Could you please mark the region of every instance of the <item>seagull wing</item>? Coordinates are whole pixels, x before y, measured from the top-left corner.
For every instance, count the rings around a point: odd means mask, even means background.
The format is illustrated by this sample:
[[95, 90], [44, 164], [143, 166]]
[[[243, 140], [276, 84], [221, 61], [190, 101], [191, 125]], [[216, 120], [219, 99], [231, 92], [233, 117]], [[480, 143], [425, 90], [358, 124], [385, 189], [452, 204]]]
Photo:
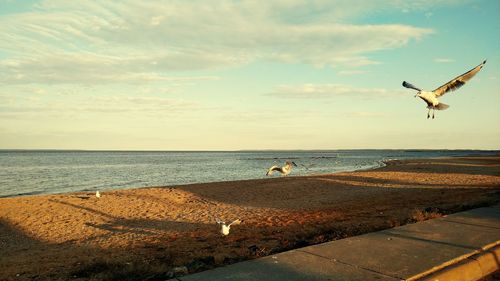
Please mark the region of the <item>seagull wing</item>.
[[268, 169], [271, 171], [280, 171], [281, 169], [281, 167], [277, 166], [272, 166], [272, 167]]
[[406, 87], [407, 88], [413, 89], [419, 91], [420, 91], [422, 90], [417, 87], [413, 85], [412, 84], [405, 81], [403, 81], [402, 86]]
[[236, 219], [238, 220], [235, 220], [228, 225], [228, 226], [235, 225], [239, 225], [242, 221], [240, 219]]
[[437, 98], [438, 97], [441, 96], [450, 91], [453, 91], [458, 89], [462, 86], [469, 80], [477, 74], [482, 68], [486, 62], [486, 60], [479, 65], [465, 73], [457, 77], [436, 89], [433, 92]]
[[280, 171], [281, 173], [281, 168], [277, 166], [271, 166], [273, 167], [269, 168], [266, 174], [267, 175], [272, 175], [273, 171]]

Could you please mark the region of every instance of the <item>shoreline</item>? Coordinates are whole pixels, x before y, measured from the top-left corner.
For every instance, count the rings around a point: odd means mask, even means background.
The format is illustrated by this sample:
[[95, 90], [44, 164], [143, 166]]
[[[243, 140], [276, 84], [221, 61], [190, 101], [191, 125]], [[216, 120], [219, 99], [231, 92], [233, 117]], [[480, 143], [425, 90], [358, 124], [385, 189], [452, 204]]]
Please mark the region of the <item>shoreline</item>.
[[[281, 176], [271, 176], [273, 177], [259, 178], [254, 178], [234, 180], [201, 182], [195, 182], [182, 184], [166, 185], [161, 185], [130, 187], [125, 188], [109, 189], [96, 189], [90, 190], [88, 189], [68, 192], [54, 193], [32, 192], [20, 194], [12, 195], [8, 195], [4, 196], [0, 195], [0, 199], [5, 198], [12, 198], [32, 196], [57, 195], [65, 194], [82, 193], [86, 193], [93, 192], [98, 190], [101, 192], [106, 192], [118, 190], [130, 190], [135, 189], [154, 188], [158, 188], [179, 187], [192, 185], [197, 184], [213, 184], [234, 182], [235, 183], [249, 181], [262, 180], [266, 180], [278, 178]], [[330, 173], [322, 173], [314, 174], [298, 175], [296, 176], [292, 174], [287, 176], [289, 178], [302, 177], [327, 176], [333, 174], [348, 172], [365, 171], [377, 169], [385, 166], [386, 165], [384, 160], [380, 160], [378, 164], [373, 166], [373, 167], [339, 171]], [[392, 161], [397, 159], [393, 159]]]
[[[140, 273], [142, 279], [153, 277], [163, 278], [175, 268], [184, 266], [191, 273], [300, 247], [348, 237], [442, 216], [467, 209], [500, 203], [500, 155], [492, 156], [396, 160], [389, 161], [386, 166], [368, 170], [317, 175], [193, 184], [163, 187], [146, 187], [102, 192], [102, 198], [97, 198], [89, 192], [82, 192], [0, 198], [0, 248], [6, 253], [0, 257], [0, 279], [13, 280], [62, 280], [75, 278], [79, 280], [106, 280]], [[229, 236], [221, 236], [214, 218], [230, 221], [239, 218], [244, 222], [232, 228]]]
[[[178, 187], [187, 186], [197, 184], [212, 184], [232, 182], [236, 183], [242, 181], [264, 180], [276, 178], [280, 176], [273, 176], [275, 177], [239, 179], [234, 180], [199, 182], [195, 182], [180, 184], [142, 186], [105, 189], [87, 189], [65, 192], [46, 193], [42, 191], [36, 191], [12, 195], [0, 195], [0, 199], [5, 198], [29, 197], [34, 196], [54, 195], [80, 193], [100, 191], [101, 192], [107, 192], [117, 190], [125, 190], [149, 188]], [[455, 150], [437, 150], [438, 151], [479, 151], [487, 154], [476, 153], [453, 156], [444, 156], [428, 158], [409, 158], [401, 159], [395, 158], [378, 160], [377, 163], [370, 167], [350, 169], [327, 173], [316, 173], [294, 176], [292, 170], [292, 174], [288, 176], [289, 178], [294, 177], [303, 177], [326, 176], [348, 172], [367, 171], [376, 170], [384, 167], [388, 165], [388, 163], [396, 161], [397, 162], [411, 160], [436, 159], [444, 158], [477, 157], [494, 157], [500, 155], [500, 151], [496, 150], [467, 150], [457, 149]], [[90, 151], [82, 150], [79, 152], [145, 152], [143, 151]], [[437, 151], [433, 150], [404, 149], [404, 151]], [[230, 153], [234, 151], [200, 151], [203, 152], [213, 152]], [[44, 152], [46, 150], [26, 150], [26, 152], [36, 151]], [[358, 149], [362, 151], [367, 150], [377, 151], [378, 149]], [[171, 152], [169, 151], [144, 151], [147, 152]], [[324, 150], [327, 151], [343, 151], [341, 150]], [[399, 149], [394, 149], [394, 151], [402, 151]], [[76, 152], [73, 150], [67, 150], [69, 152]], [[66, 152], [66, 150], [61, 150], [60, 152]], [[382, 151], [388, 149], [380, 149]], [[49, 152], [53, 152], [53, 150], [49, 150]]]

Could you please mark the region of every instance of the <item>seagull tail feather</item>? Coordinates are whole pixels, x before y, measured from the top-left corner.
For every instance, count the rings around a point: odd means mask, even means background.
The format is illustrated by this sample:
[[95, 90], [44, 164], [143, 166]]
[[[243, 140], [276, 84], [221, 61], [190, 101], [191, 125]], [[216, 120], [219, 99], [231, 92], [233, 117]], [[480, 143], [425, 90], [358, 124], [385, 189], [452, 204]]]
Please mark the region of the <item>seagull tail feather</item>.
[[436, 107], [435, 105], [435, 109], [440, 110], [444, 110], [450, 107], [449, 106], [449, 105], [443, 103], [439, 103]]

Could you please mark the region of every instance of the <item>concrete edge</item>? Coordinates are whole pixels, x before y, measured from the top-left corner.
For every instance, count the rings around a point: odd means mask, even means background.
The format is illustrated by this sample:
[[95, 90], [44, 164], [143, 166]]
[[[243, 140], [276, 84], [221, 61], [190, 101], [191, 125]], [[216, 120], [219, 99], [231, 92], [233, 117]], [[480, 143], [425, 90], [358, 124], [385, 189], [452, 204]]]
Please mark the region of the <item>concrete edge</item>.
[[424, 273], [406, 280], [431, 281], [462, 281], [478, 280], [487, 276], [500, 269], [500, 241], [497, 241], [492, 247], [478, 251], [467, 257], [455, 263], [446, 266], [432, 272]]

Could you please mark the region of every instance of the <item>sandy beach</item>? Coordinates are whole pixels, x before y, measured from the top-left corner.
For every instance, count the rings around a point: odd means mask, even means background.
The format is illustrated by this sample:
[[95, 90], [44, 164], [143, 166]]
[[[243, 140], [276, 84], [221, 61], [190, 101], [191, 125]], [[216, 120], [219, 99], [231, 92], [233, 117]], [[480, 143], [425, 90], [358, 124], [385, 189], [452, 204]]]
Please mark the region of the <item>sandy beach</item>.
[[[384, 167], [372, 170], [312, 176], [270, 178], [266, 179], [107, 191], [101, 191], [102, 197], [97, 199], [92, 193], [76, 193], [6, 198], [0, 199], [0, 280], [163, 280], [172, 276], [174, 267], [185, 267], [190, 273], [312, 244], [343, 238], [445, 215], [451, 213], [500, 202], [500, 156], [489, 157], [466, 157], [391, 161]], [[229, 236], [221, 236], [215, 218], [229, 221], [239, 218], [244, 222], [232, 228]]]

